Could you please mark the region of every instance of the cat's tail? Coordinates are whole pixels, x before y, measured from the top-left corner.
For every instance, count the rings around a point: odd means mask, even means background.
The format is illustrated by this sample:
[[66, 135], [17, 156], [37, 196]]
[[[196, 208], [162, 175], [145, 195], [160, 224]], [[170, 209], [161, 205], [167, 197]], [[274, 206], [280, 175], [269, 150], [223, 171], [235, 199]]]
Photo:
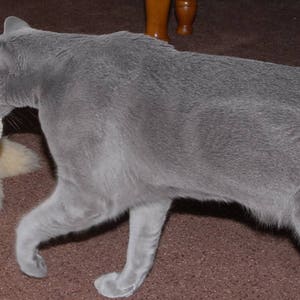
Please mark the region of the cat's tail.
[[0, 142], [0, 179], [2, 178], [14, 176], [36, 170], [39, 166], [39, 160], [37, 156], [33, 151], [22, 145], [18, 143], [10, 141], [6, 138], [2, 138]]

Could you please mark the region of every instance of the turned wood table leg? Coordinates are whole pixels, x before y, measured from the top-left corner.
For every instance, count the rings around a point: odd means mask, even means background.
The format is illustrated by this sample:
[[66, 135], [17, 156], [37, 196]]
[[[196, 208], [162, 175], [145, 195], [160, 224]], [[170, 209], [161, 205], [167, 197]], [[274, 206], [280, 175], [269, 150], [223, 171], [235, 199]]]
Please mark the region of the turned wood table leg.
[[181, 35], [187, 35], [192, 34], [192, 25], [195, 18], [197, 7], [197, 0], [176, 0], [175, 7], [176, 16], [178, 20], [178, 25], [177, 30], [176, 32]]
[[168, 18], [171, 1], [172, 0], [145, 0], [146, 14], [146, 31], [145, 33], [151, 36], [164, 40], [169, 41], [168, 32]]

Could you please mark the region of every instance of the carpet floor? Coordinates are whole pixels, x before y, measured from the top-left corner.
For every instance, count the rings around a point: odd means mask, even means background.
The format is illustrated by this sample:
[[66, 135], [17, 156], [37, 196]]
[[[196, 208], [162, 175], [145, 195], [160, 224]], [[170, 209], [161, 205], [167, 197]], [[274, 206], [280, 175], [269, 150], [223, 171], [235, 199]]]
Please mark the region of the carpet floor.
[[[188, 204], [177, 201], [173, 206], [163, 233], [155, 264], [152, 271], [140, 289], [131, 299], [296, 299], [300, 299], [300, 253], [289, 232], [259, 226], [237, 205], [217, 205], [213, 203], [200, 204], [192, 201]], [[48, 277], [40, 280], [30, 278], [21, 273], [16, 264], [14, 248], [16, 226], [21, 217], [50, 194], [55, 184], [50, 158], [46, 150], [37, 119], [25, 110], [19, 110], [18, 114], [20, 122], [19, 133], [6, 126], [6, 132], [11, 139], [26, 145], [38, 153], [41, 160], [41, 169], [33, 173], [6, 179], [4, 183], [5, 199], [3, 208], [0, 213], [0, 300], [81, 300], [102, 299], [93, 286], [93, 281], [101, 274], [122, 269], [125, 259], [128, 236], [128, 219], [126, 215], [116, 223], [110, 223], [91, 230], [87, 233], [58, 239], [45, 246], [41, 251], [48, 265]], [[300, 66], [300, 0], [203, 0], [198, 2], [198, 11], [192, 36], [184, 37], [175, 35], [176, 22], [172, 8], [170, 15], [169, 31], [171, 42], [178, 49], [214, 54], [235, 56]], [[52, 31], [100, 34], [123, 30], [143, 33], [145, 21], [143, 0], [103, 1], [69, 0], [32, 0], [8, 1], [0, 0], [0, 21], [10, 14], [23, 18], [34, 27]]]

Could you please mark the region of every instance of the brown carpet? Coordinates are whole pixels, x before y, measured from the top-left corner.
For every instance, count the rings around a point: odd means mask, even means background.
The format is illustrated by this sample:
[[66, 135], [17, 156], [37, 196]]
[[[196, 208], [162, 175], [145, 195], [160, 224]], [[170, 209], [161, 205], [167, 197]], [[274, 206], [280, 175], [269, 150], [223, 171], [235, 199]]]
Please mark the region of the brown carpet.
[[[222, 206], [211, 203], [203, 204], [191, 202], [191, 206], [177, 202], [173, 208], [163, 234], [153, 270], [141, 288], [131, 299], [300, 299], [300, 253], [289, 233], [261, 228], [237, 206]], [[38, 152], [42, 161], [42, 168], [37, 172], [5, 180], [4, 186], [6, 197], [3, 209], [0, 213], [0, 300], [52, 300], [73, 299], [77, 300], [105, 299], [97, 294], [93, 286], [94, 279], [103, 273], [121, 269], [124, 264], [128, 237], [128, 224], [126, 216], [117, 223], [103, 226], [93, 230], [87, 234], [60, 239], [43, 248], [42, 253], [47, 262], [49, 271], [48, 278], [39, 280], [29, 278], [19, 272], [14, 255], [15, 228], [20, 217], [45, 198], [51, 191], [55, 182], [40, 134], [28, 133], [28, 128], [35, 132], [38, 124], [33, 117], [30, 121], [27, 116], [22, 122], [20, 130], [26, 133], [11, 135], [11, 139], [21, 142]], [[300, 0], [199, 0], [198, 13], [194, 28], [194, 35], [189, 37], [175, 36], [175, 19], [172, 11], [170, 17], [170, 35], [172, 42], [178, 49], [259, 59], [280, 63], [300, 66]], [[140, 32], [144, 31], [144, 9], [142, 0], [116, 0], [104, 1], [70, 0], [24, 0], [14, 1], [0, 0], [0, 21], [10, 14], [22, 17], [35, 27], [49, 30], [65, 32], [106, 33], [121, 30]], [[8, 127], [6, 132], [13, 132]]]

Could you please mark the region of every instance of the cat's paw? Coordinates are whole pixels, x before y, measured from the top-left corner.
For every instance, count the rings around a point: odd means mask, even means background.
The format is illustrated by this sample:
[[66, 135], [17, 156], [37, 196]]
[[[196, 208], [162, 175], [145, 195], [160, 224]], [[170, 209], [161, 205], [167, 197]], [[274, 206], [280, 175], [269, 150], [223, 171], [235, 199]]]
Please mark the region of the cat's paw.
[[27, 260], [29, 259], [22, 261], [19, 260], [19, 264], [22, 271], [23, 272], [27, 275], [31, 277], [40, 278], [46, 277], [47, 273], [47, 267], [43, 258], [37, 253], [31, 258], [33, 259]]
[[113, 273], [104, 274], [97, 279], [95, 280], [94, 285], [95, 287], [101, 295], [111, 298], [123, 297], [127, 297], [133, 294], [136, 289], [135, 285], [127, 285], [127, 287], [125, 282], [124, 284], [124, 280], [120, 280], [120, 273], [113, 272]]

